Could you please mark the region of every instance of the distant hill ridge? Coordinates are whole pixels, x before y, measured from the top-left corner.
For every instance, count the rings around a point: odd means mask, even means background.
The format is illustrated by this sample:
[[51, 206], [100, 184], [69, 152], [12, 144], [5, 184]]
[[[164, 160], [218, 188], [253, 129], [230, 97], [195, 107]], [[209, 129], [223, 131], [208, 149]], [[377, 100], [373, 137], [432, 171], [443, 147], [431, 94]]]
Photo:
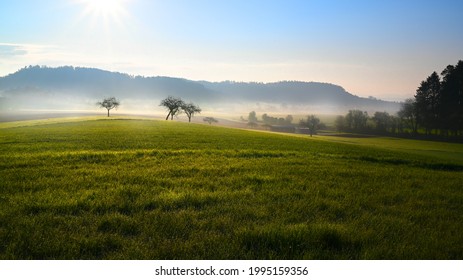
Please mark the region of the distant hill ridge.
[[327, 83], [291, 81], [285, 81], [269, 83], [243, 82], [233, 82], [229, 81], [219, 82], [195, 81], [179, 78], [157, 76], [153, 77], [135, 76], [93, 68], [88, 68], [67, 66], [52, 68], [53, 67], [28, 66], [12, 74], [0, 78], [0, 97], [1, 107], [15, 109], [27, 106], [29, 110], [32, 104], [38, 108], [46, 108], [57, 107], [64, 109], [78, 105], [79, 100], [84, 100], [84, 105], [89, 105], [105, 96], [115, 96], [122, 100], [154, 100], [158, 101], [170, 95], [180, 97], [193, 102], [212, 105], [217, 104], [272, 104], [274, 108], [278, 107], [313, 106], [320, 107], [325, 106], [338, 111], [345, 111], [349, 109], [357, 109], [396, 112], [399, 108], [399, 103], [359, 97], [349, 93], [340, 86]]

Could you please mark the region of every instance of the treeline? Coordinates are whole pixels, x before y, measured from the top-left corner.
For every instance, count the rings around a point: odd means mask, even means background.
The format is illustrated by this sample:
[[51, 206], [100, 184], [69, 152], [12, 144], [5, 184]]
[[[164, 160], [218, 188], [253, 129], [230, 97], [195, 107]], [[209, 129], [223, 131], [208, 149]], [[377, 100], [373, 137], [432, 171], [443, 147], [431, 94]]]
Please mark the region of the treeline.
[[450, 140], [463, 140], [463, 61], [460, 60], [456, 65], [448, 65], [441, 73], [441, 77], [435, 71], [421, 83], [416, 92], [414, 98], [408, 99], [403, 103], [399, 112], [395, 115], [391, 115], [385, 112], [376, 112], [373, 116], [369, 116], [368, 113], [358, 110], [352, 110], [344, 116], [339, 116], [335, 122], [336, 129], [340, 131], [363, 133], [392, 134], [407, 137], [435, 139]]
[[447, 66], [441, 73], [442, 78], [434, 71], [426, 80], [422, 81], [416, 92], [414, 99], [407, 100], [397, 115], [407, 120], [409, 126], [414, 134], [423, 133], [426, 135], [435, 135], [459, 137], [463, 137], [463, 61], [460, 60], [455, 66], [451, 65]]
[[344, 116], [338, 116], [335, 121], [335, 128], [339, 131], [347, 132], [364, 133], [391, 134], [405, 133], [406, 129], [403, 120], [396, 116], [390, 114], [386, 112], [375, 112], [373, 116], [369, 116], [367, 112], [359, 110], [351, 110]]
[[[287, 115], [284, 119], [283, 117], [277, 118], [278, 117], [273, 117], [265, 113], [261, 116], [261, 117], [263, 124], [268, 125], [291, 125], [293, 121], [293, 116], [291, 115]], [[248, 121], [248, 125], [251, 126], [256, 126], [259, 121], [257, 117], [257, 115], [255, 111], [251, 111], [253, 112], [250, 112], [247, 119], [243, 119], [245, 118], [241, 117], [242, 122], [243, 121]]]
[[265, 124], [270, 125], [291, 125], [293, 121], [293, 117], [292, 115], [288, 115], [284, 118], [280, 117], [280, 118], [270, 116], [265, 113], [265, 114], [262, 115], [262, 120]]
[[318, 130], [325, 129], [327, 128], [325, 124], [321, 122], [319, 118], [314, 115], [308, 115], [305, 119], [301, 119], [297, 125], [293, 123], [294, 119], [292, 115], [287, 115], [285, 118], [281, 117], [273, 117], [265, 113], [261, 116], [261, 121], [258, 120], [256, 112], [253, 111], [249, 113], [247, 120], [241, 117], [242, 121], [246, 121], [249, 123], [247, 125], [252, 128], [256, 128], [260, 125], [263, 129], [270, 129], [271, 131], [293, 133], [297, 133], [310, 134], [310, 136], [317, 133]]

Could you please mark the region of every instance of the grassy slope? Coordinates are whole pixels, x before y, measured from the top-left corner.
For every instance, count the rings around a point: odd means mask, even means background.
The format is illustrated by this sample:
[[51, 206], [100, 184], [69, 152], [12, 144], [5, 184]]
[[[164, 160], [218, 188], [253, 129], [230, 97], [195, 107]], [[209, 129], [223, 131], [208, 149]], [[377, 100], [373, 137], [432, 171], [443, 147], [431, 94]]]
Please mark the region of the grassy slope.
[[[190, 259], [199, 258], [220, 259], [271, 258], [284, 259], [302, 258], [345, 259], [463, 259], [462, 217], [463, 212], [462, 159], [448, 154], [463, 151], [462, 145], [451, 146], [450, 151], [430, 156], [416, 152], [406, 153], [391, 140], [382, 139], [376, 148], [372, 143], [357, 145], [318, 140], [323, 138], [295, 137], [193, 124], [140, 120], [88, 120], [82, 121], [11, 125], [0, 128], [0, 259], [74, 259], [78, 258], [133, 259]], [[415, 151], [423, 143], [425, 150], [440, 150], [440, 143], [414, 142]], [[380, 148], [392, 145], [392, 149]]]
[[448, 162], [452, 162], [456, 164], [463, 164], [463, 144], [441, 142], [429, 141], [387, 137], [367, 137], [360, 135], [359, 137], [321, 136], [317, 138], [333, 142], [357, 145], [373, 147], [395, 151], [403, 153], [421, 155], [438, 160], [442, 160]]

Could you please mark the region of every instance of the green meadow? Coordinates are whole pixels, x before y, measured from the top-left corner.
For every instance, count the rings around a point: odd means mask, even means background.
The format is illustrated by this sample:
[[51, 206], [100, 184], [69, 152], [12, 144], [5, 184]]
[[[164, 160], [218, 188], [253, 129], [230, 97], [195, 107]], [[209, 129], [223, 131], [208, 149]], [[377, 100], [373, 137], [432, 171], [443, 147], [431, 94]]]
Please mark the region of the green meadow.
[[0, 259], [463, 259], [463, 145], [389, 138], [368, 138], [288, 135], [228, 128], [199, 124], [127, 118], [77, 118], [0, 124]]

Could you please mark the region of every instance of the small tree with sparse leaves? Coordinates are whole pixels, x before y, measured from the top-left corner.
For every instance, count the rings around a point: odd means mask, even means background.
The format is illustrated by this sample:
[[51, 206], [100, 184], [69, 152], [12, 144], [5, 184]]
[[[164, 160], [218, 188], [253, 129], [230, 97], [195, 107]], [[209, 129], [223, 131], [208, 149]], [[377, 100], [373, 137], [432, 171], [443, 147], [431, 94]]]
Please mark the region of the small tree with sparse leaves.
[[98, 103], [96, 104], [102, 108], [106, 108], [107, 110], [107, 115], [109, 118], [110, 114], [110, 110], [111, 110], [118, 107], [121, 104], [119, 100], [118, 101], [115, 97], [112, 97], [108, 98], [102, 99], [104, 100], [100, 102], [96, 102]]
[[166, 120], [168, 120], [170, 116], [172, 121], [174, 116], [179, 114], [181, 112], [182, 108], [182, 107], [186, 105], [184, 101], [182, 99], [170, 96], [161, 101], [161, 102], [159, 106], [164, 106], [168, 110], [168, 114], [166, 118]]
[[195, 113], [199, 113], [201, 112], [201, 108], [198, 106], [190, 102], [191, 103], [186, 104], [182, 104], [184, 105], [180, 107], [187, 116], [189, 120], [189, 122], [191, 122], [191, 118], [193, 117]]
[[214, 123], [218, 123], [218, 120], [212, 117], [207, 117], [203, 118], [204, 123], [205, 122], [208, 122], [210, 124]]

